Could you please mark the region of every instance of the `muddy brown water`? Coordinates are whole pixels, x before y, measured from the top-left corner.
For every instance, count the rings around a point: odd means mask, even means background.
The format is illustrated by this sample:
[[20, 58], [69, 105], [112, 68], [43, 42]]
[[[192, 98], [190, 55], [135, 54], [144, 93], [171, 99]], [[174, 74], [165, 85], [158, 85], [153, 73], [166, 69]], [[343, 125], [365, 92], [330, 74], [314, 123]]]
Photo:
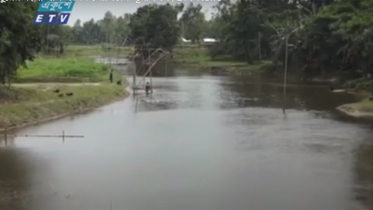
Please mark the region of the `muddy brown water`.
[[372, 208], [373, 200], [372, 186], [373, 182], [371, 146], [373, 133], [370, 122], [356, 122], [335, 112], [333, 108], [343, 103], [357, 100], [353, 95], [330, 93], [326, 87], [289, 87], [286, 116], [282, 111], [282, 90], [280, 86], [257, 82], [238, 81], [231, 78], [205, 75], [185, 76], [168, 78], [154, 78], [154, 95], [147, 97], [144, 93], [98, 109], [88, 114], [71, 117], [17, 131], [17, 134], [59, 134], [64, 130], [66, 134], [85, 135], [82, 139], [38, 138], [12, 138], [1, 142], [0, 153], [0, 209], [142, 209], [295, 209], [355, 209]]

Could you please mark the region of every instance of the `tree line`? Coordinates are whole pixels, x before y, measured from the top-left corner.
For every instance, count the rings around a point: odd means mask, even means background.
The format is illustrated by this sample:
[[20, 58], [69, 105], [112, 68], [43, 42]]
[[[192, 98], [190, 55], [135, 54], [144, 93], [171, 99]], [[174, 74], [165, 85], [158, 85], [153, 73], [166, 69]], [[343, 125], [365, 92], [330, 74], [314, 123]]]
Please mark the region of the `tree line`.
[[[95, 21], [94, 19], [84, 22], [77, 20], [73, 26], [63, 25], [33, 25], [33, 19], [39, 4], [37, 0], [36, 2], [28, 1], [24, 2], [8, 2], [0, 7], [0, 25], [2, 32], [0, 35], [0, 83], [4, 84], [11, 81], [20, 66], [25, 66], [27, 60], [33, 60], [37, 54], [41, 53], [49, 55], [57, 55], [64, 54], [66, 46], [70, 44], [77, 44], [92, 45], [101, 44], [103, 48], [109, 49], [114, 46], [135, 45], [139, 52], [145, 53], [147, 51], [142, 48], [161, 48], [169, 51], [173, 49], [180, 37], [181, 29], [181, 24], [186, 37], [194, 42], [198, 42], [202, 36], [202, 30], [206, 22], [200, 6], [191, 4], [184, 8], [183, 4], [173, 6], [169, 4], [163, 5], [146, 5], [140, 8], [133, 14], [124, 14], [120, 16], [114, 16], [109, 10], [102, 19]], [[181, 18], [177, 17], [182, 14]]]
[[63, 54], [67, 44], [84, 44], [88, 45], [101, 44], [106, 50], [114, 46], [132, 45], [140, 53], [146, 56], [153, 50], [159, 48], [172, 52], [182, 36], [198, 44], [203, 37], [216, 38], [219, 42], [208, 47], [208, 52], [211, 57], [245, 61], [250, 64], [262, 60], [272, 60], [274, 69], [279, 66], [283, 67], [286, 57], [289, 63], [300, 75], [309, 76], [336, 72], [358, 77], [371, 72], [373, 61], [373, 15], [372, 10], [373, 0], [246, 0], [240, 0], [233, 3], [228, 0], [222, 0], [214, 6], [215, 12], [210, 20], [206, 20], [202, 6], [191, 4], [163, 5], [152, 4], [141, 6], [135, 13], [116, 16], [108, 11], [101, 20], [92, 20], [84, 22], [78, 20], [73, 26], [51, 25], [33, 25], [32, 21], [37, 9], [38, 3], [30, 2], [8, 2], [0, 7], [0, 13], [2, 32], [0, 40], [0, 82], [3, 83], [13, 76], [18, 67], [25, 64], [25, 60], [32, 59], [37, 52]]
[[372, 43], [373, 35], [373, 0], [279, 0], [275, 1], [269, 0], [241, 0], [236, 3], [231, 3], [227, 0], [223, 0], [215, 8], [219, 11], [212, 21], [219, 25], [217, 34], [222, 42], [210, 48], [210, 56], [228, 55], [235, 59], [245, 60], [249, 63], [263, 59], [272, 59], [275, 64], [284, 64], [286, 50], [288, 50], [288, 61], [302, 76], [310, 76], [335, 72], [348, 74], [352, 77], [358, 77], [367, 73], [371, 72], [373, 59], [373, 47]]

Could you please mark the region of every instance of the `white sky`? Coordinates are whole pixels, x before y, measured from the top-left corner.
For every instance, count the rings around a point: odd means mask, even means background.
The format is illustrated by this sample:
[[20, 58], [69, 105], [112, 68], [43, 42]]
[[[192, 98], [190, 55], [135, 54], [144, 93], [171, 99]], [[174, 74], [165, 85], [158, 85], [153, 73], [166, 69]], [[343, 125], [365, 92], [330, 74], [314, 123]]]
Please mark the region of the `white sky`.
[[219, 0], [185, 0], [181, 1], [171, 0], [105, 0], [91, 0], [87, 1], [81, 0], [76, 0], [69, 20], [68, 25], [72, 25], [79, 19], [84, 22], [91, 19], [98, 20], [103, 18], [105, 13], [109, 11], [116, 16], [122, 15], [126, 13], [132, 13], [136, 12], [137, 8], [142, 6], [146, 4], [154, 3], [161, 4], [166, 4], [167, 2], [171, 4], [184, 3], [184, 5], [188, 5], [191, 1], [195, 5], [200, 3], [203, 7], [202, 11], [205, 13], [207, 19], [211, 18], [211, 14], [213, 11], [212, 6], [216, 5]]

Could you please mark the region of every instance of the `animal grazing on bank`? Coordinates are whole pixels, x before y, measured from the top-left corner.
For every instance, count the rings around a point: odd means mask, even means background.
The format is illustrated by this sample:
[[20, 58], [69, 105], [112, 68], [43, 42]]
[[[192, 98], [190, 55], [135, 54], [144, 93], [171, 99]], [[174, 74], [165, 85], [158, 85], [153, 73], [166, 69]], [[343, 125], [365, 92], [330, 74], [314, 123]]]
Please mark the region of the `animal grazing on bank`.
[[117, 85], [122, 85], [122, 81], [120, 79], [118, 82], [117, 80]]
[[71, 92], [64, 94], [67, 96], [73, 96], [73, 93]]
[[59, 94], [58, 97], [63, 97], [65, 95], [63, 94]]

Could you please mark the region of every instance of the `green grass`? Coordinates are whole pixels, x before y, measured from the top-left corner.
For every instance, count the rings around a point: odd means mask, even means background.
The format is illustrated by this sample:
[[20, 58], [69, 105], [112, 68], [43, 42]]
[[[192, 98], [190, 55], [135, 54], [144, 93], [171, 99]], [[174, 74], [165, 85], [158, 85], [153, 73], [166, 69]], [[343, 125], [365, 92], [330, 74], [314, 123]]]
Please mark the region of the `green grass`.
[[127, 56], [134, 50], [130, 47], [121, 47], [117, 46], [110, 49], [111, 50], [106, 50], [100, 45], [70, 45], [66, 48], [65, 55], [65, 56], [70, 57], [79, 57], [100, 56], [106, 56], [125, 57]]
[[52, 95], [46, 94], [39, 94], [42, 92], [37, 90], [40, 88], [38, 87], [32, 89], [30, 88], [15, 88], [11, 87], [10, 89], [4, 87], [0, 87], [0, 101], [1, 107], [5, 102], [6, 104], [13, 103], [29, 102], [46, 100]]
[[355, 103], [348, 104], [344, 105], [346, 109], [349, 109], [351, 111], [357, 111], [364, 112], [368, 112], [373, 114], [373, 101], [369, 101], [369, 99], [367, 98], [359, 102]]
[[176, 63], [185, 66], [198, 69], [199, 70], [211, 70], [211, 68], [221, 68], [231, 74], [238, 74], [256, 71], [261, 71], [265, 65], [269, 65], [267, 64], [272, 62], [270, 61], [255, 62], [253, 65], [248, 65], [246, 62], [229, 60], [227, 59], [218, 60], [214, 60], [209, 56], [206, 48], [201, 46], [193, 45], [182, 45], [175, 48], [175, 54], [174, 59]]
[[[114, 82], [122, 79], [122, 86], [109, 83], [109, 79], [110, 65], [95, 62], [93, 58], [85, 57], [87, 55], [98, 55], [105, 56], [105, 51], [100, 48], [81, 46], [72, 46], [68, 49], [68, 55], [59, 58], [47, 57], [38, 57], [33, 61], [27, 63], [27, 68], [20, 68], [17, 72], [14, 82], [21, 82], [25, 83], [29, 82], [38, 83], [52, 82], [52, 85], [48, 84], [31, 85], [30, 87], [23, 88], [19, 88], [20, 85], [14, 85], [9, 89], [0, 85], [0, 129], [5, 127], [11, 127], [41, 121], [53, 117], [77, 112], [109, 103], [128, 94], [125, 90], [126, 82], [119, 73], [114, 72]], [[100, 82], [99, 86], [82, 84], [78, 86], [55, 84], [65, 82]], [[71, 92], [75, 95], [71, 97], [66, 96], [60, 97], [52, 91], [58, 86], [63, 94]]]
[[357, 117], [361, 117], [366, 118], [364, 117], [372, 118], [373, 116], [373, 101], [370, 101], [369, 98], [365, 98], [365, 99], [359, 102], [355, 103], [345, 104], [338, 107], [336, 109], [350, 116]]
[[93, 59], [89, 58], [75, 58], [71, 57], [57, 58], [46, 58], [40, 57], [31, 62], [27, 62], [27, 68], [20, 68], [17, 73], [16, 81], [27, 81], [36, 82], [47, 81], [51, 82], [56, 81], [77, 81], [75, 82], [84, 81], [101, 81], [103, 77], [109, 74], [110, 66], [106, 64], [96, 63]]
[[174, 58], [176, 62], [185, 63], [202, 63], [208, 61], [210, 61], [210, 58], [207, 53], [206, 48], [202, 47], [192, 47], [178, 46], [174, 51]]
[[[193, 44], [184, 44], [182, 45], [178, 45], [174, 50], [174, 56], [173, 60], [177, 65], [181, 65], [190, 69], [201, 71], [209, 71], [213, 68], [221, 68], [230, 73], [233, 74], [251, 73], [252, 72], [262, 70], [262, 67], [269, 63], [270, 61], [257, 62], [253, 65], [249, 65], [245, 62], [237, 61], [233, 61], [228, 59], [220, 60], [214, 60], [209, 57], [206, 47], [201, 46]], [[133, 48], [129, 47], [115, 47], [109, 51], [105, 51], [100, 45], [88, 46], [82, 46], [72, 45], [67, 47], [66, 54], [67, 57], [77, 57], [98, 55], [103, 56], [117, 56], [124, 57], [129, 55], [133, 52]], [[118, 51], [120, 52], [118, 55]]]
[[364, 78], [358, 78], [360, 79], [351, 80], [345, 83], [343, 86], [347, 88], [353, 88], [357, 90], [372, 90], [373, 88], [373, 81], [372, 79]]
[[52, 90], [40, 87], [38, 88], [13, 88], [5, 91], [11, 95], [19, 95], [19, 99], [11, 98], [7, 99], [8, 103], [2, 104], [0, 107], [0, 127], [11, 127], [30, 123], [65, 114], [74, 113], [85, 110], [85, 109], [98, 107], [111, 102], [119, 98], [122, 98], [128, 94], [125, 90], [124, 86], [112, 85], [103, 83], [99, 86], [93, 86], [89, 85], [85, 86], [61, 86], [61, 92], [64, 93], [72, 92], [75, 94], [70, 97], [65, 96], [59, 98], [57, 93], [53, 93]]

